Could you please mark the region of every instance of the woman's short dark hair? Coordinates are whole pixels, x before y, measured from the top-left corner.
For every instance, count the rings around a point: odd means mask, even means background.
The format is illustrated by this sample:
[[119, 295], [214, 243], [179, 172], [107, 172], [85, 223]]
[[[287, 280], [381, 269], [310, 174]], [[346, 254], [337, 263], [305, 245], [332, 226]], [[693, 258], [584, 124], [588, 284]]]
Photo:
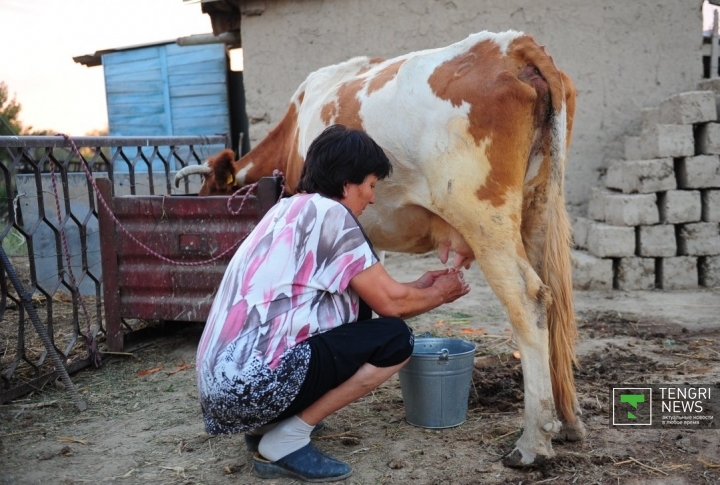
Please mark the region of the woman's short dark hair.
[[349, 128], [342, 125], [332, 125], [324, 130], [312, 143], [309, 148], [297, 188], [297, 192], [318, 193], [333, 198], [342, 198], [345, 183], [361, 184], [369, 174], [373, 174], [382, 179], [388, 177], [392, 171], [392, 165], [380, 146], [368, 135], [362, 131]]

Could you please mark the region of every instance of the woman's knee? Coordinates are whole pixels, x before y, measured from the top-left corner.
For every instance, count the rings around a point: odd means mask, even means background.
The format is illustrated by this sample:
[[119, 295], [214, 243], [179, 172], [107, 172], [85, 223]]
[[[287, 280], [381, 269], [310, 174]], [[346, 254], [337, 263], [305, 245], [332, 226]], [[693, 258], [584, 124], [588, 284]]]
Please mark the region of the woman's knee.
[[402, 319], [393, 317], [383, 319], [383, 325], [385, 340], [381, 350], [373, 361], [368, 362], [379, 367], [388, 367], [397, 365], [406, 361], [412, 354], [414, 343], [414, 337], [411, 329]]

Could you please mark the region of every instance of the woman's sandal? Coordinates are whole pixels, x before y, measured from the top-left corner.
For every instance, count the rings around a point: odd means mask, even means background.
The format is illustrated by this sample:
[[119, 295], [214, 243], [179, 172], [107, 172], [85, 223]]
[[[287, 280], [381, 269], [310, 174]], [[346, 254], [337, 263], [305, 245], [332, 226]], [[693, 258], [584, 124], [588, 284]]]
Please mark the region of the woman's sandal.
[[309, 482], [328, 482], [342, 480], [350, 476], [353, 472], [352, 467], [348, 464], [332, 457], [322, 452], [309, 443], [309, 444], [282, 458], [273, 462], [267, 460], [258, 453], [253, 454], [253, 464], [256, 474], [262, 478], [278, 478], [287, 477]]
[[[244, 434], [245, 441], [248, 451], [253, 453], [258, 452], [260, 440], [261, 440], [263, 435], [258, 435]], [[313, 436], [324, 428], [324, 421], [320, 421], [313, 429], [310, 436]]]

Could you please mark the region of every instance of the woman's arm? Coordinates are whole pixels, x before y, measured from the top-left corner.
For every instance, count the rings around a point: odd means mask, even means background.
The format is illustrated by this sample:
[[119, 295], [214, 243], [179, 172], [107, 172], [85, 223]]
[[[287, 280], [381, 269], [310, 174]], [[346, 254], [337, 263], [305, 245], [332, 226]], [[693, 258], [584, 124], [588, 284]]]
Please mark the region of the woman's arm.
[[398, 282], [391, 277], [380, 263], [375, 264], [358, 274], [350, 280], [350, 285], [369, 306], [379, 315], [387, 317], [392, 316], [403, 318], [408, 318], [425, 312], [435, 308], [445, 303], [449, 303], [466, 294], [470, 291], [469, 285], [463, 280], [462, 273], [453, 269], [441, 270], [427, 273], [418, 280], [412, 283], [404, 284]]
[[427, 272], [416, 281], [403, 283], [401, 284], [419, 289], [423, 289], [431, 286], [438, 277], [447, 274], [453, 270], [446, 268], [446, 269], [430, 271]]

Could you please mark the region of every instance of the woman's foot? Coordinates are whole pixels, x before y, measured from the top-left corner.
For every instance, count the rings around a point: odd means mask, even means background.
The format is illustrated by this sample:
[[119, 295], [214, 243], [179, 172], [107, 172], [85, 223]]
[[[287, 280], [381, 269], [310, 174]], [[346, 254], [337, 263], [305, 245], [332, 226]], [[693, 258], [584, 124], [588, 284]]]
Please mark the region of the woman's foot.
[[[263, 434], [258, 434], [246, 433], [244, 437], [245, 441], [248, 451], [253, 453], [258, 452], [260, 440], [262, 439]], [[315, 426], [310, 434], [311, 437], [320, 431], [325, 427], [324, 421], [321, 421]]]
[[342, 480], [350, 476], [353, 471], [349, 464], [336, 459], [322, 452], [309, 443], [303, 447], [275, 461], [266, 460], [258, 453], [253, 454], [253, 464], [256, 474], [262, 478], [278, 478], [287, 477], [309, 482], [328, 482]]

